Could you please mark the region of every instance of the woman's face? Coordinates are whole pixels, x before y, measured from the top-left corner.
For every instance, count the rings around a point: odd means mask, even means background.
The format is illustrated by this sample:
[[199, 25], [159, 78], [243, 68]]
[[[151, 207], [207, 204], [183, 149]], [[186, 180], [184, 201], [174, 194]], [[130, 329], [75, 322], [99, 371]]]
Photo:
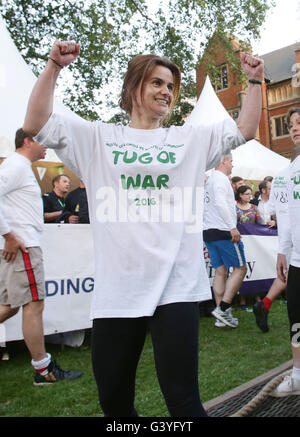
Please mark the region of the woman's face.
[[240, 193], [240, 200], [245, 203], [248, 203], [251, 199], [252, 193], [253, 192], [249, 189], [244, 192], [245, 193]]
[[292, 140], [296, 146], [300, 145], [300, 113], [298, 112], [294, 112], [296, 113], [293, 113], [290, 119], [290, 122], [289, 129]]
[[135, 97], [133, 100], [133, 110], [155, 119], [160, 119], [166, 116], [170, 110], [170, 108], [174, 99], [173, 93], [174, 87], [174, 81], [172, 72], [167, 68], [163, 66], [156, 66], [148, 78], [144, 81], [144, 88], [141, 96], [141, 90], [139, 86]]

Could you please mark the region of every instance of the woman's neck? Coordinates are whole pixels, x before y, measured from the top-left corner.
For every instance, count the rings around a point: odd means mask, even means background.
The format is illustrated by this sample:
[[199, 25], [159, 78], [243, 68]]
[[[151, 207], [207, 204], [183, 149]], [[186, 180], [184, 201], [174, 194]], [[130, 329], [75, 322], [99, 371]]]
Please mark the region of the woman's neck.
[[249, 202], [244, 202], [238, 201], [238, 205], [241, 209], [245, 209], [243, 210], [249, 209], [250, 205]]
[[129, 125], [131, 127], [137, 129], [146, 129], [144, 130], [151, 129], [156, 129], [160, 127], [160, 120], [162, 119], [155, 117], [146, 117], [145, 115], [139, 114], [138, 115], [137, 111], [133, 111]]

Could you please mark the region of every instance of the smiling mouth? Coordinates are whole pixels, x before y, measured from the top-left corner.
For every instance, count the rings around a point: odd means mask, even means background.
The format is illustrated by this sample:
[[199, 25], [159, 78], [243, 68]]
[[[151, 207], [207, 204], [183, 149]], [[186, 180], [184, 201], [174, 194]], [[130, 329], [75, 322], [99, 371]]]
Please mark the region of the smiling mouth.
[[155, 101], [161, 104], [163, 104], [167, 106], [168, 106], [168, 102], [169, 104], [168, 100], [164, 99], [155, 99]]

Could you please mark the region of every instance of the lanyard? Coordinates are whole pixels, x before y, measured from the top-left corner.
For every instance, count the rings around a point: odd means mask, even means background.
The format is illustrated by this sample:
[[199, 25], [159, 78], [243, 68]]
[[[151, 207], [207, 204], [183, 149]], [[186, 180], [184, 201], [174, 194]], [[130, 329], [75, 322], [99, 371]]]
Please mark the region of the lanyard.
[[65, 206], [65, 203], [63, 202], [59, 199], [57, 199], [62, 208], [66, 207]]

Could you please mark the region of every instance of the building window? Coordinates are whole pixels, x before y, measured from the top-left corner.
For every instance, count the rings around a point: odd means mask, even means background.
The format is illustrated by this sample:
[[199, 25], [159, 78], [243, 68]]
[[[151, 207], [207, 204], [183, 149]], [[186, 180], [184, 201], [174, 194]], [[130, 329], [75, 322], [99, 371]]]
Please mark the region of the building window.
[[214, 79], [215, 85], [215, 90], [218, 91], [229, 88], [228, 87], [228, 69], [226, 64], [225, 64], [218, 67], [218, 72], [217, 72], [215, 80]]
[[291, 84], [292, 83], [290, 83], [271, 89], [270, 88], [268, 92], [269, 102], [270, 104], [279, 103], [279, 102], [287, 100], [293, 98], [293, 90]]
[[285, 116], [281, 117], [279, 117], [274, 119], [275, 123], [275, 136], [278, 137], [279, 137], [290, 134], [289, 133], [288, 128], [287, 121]]
[[273, 90], [269, 90], [268, 96], [269, 98], [269, 103], [271, 104], [276, 102], [275, 94], [275, 90], [271, 89]]

